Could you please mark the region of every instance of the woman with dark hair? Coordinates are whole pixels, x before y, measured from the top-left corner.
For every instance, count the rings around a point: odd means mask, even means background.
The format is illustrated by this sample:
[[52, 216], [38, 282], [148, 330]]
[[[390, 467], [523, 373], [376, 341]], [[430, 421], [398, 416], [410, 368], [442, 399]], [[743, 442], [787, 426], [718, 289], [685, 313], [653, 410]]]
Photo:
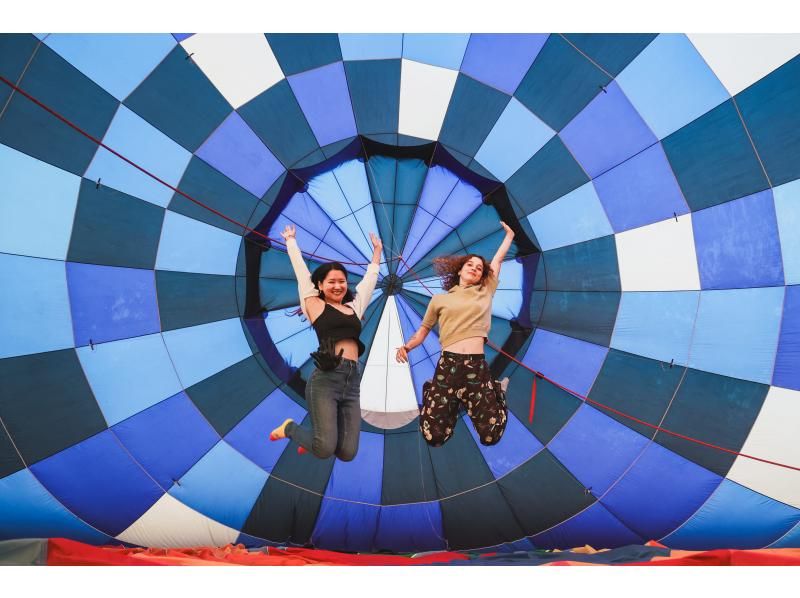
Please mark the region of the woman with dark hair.
[[332, 262], [321, 265], [311, 275], [304, 261], [296, 240], [296, 228], [289, 224], [280, 235], [286, 240], [287, 252], [297, 279], [302, 314], [310, 321], [319, 339], [320, 348], [311, 354], [316, 366], [306, 384], [305, 396], [308, 406], [311, 423], [310, 429], [296, 424], [293, 420], [287, 419], [271, 433], [270, 440], [289, 438], [300, 444], [299, 452], [310, 451], [319, 458], [327, 458], [333, 455], [344, 461], [352, 461], [358, 450], [361, 413], [359, 400], [361, 375], [358, 359], [365, 349], [359, 338], [361, 331], [361, 321], [376, 286], [382, 249], [381, 239], [370, 233], [373, 250], [372, 260], [363, 279], [356, 287], [355, 297], [348, 288], [346, 270], [339, 262]]
[[491, 308], [492, 298], [497, 288], [501, 265], [514, 238], [514, 232], [505, 223], [500, 222], [506, 234], [490, 264], [480, 255], [453, 256], [434, 258], [434, 267], [446, 292], [432, 297], [420, 327], [404, 346], [397, 348], [397, 362], [408, 362], [408, 352], [422, 343], [437, 322], [442, 351], [432, 380], [423, 384], [423, 402], [420, 415], [420, 429], [428, 444], [435, 447], [442, 446], [453, 434], [460, 406], [464, 407], [472, 421], [482, 444], [494, 445], [502, 438], [507, 420], [507, 408], [504, 392], [499, 382], [492, 379], [484, 354], [484, 346], [491, 324]]

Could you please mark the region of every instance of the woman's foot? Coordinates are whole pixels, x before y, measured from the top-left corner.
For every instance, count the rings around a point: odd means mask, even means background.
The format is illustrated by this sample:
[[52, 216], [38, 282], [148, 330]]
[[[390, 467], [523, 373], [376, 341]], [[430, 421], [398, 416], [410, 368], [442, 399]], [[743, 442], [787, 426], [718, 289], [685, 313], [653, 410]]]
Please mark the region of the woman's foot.
[[273, 430], [270, 434], [269, 439], [272, 441], [274, 441], [286, 438], [286, 426], [294, 420], [290, 419], [286, 419], [281, 425]]

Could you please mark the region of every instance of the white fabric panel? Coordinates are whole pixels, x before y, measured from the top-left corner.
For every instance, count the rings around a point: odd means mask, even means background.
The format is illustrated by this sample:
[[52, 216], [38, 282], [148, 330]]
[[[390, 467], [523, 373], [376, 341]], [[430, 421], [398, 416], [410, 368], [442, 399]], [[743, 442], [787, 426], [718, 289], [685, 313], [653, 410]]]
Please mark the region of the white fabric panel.
[[368, 358], [361, 384], [361, 398], [362, 418], [377, 427], [397, 428], [413, 420], [418, 414], [417, 402], [409, 365], [397, 363], [395, 359], [396, 348], [404, 344], [396, 303], [393, 296], [388, 296], [386, 303]]
[[457, 77], [458, 71], [428, 65], [404, 59], [402, 63], [399, 120], [399, 133], [431, 140], [437, 140], [447, 110]]
[[260, 34], [220, 34], [198, 33], [183, 41], [182, 45], [188, 53], [195, 53], [191, 58], [234, 108], [239, 107], [284, 78], [283, 73], [264, 35]]
[[797, 55], [800, 51], [800, 34], [795, 33], [779, 34], [740, 34], [689, 34], [689, 38], [731, 95], [735, 95]]
[[[800, 392], [778, 387], [771, 387], [760, 412], [742, 448], [739, 452], [745, 454], [800, 468], [800, 445], [797, 441], [797, 434], [800, 427]], [[800, 509], [800, 472], [742, 457], [737, 457], [727, 477], [732, 480], [767, 496]]]
[[674, 218], [620, 233], [615, 236], [621, 281], [622, 291], [649, 291], [700, 290], [700, 283], [694, 241], [691, 214], [678, 216], [677, 223]]
[[166, 494], [129, 527], [116, 537], [119, 540], [147, 547], [168, 548], [178, 548], [204, 546], [222, 546], [235, 543], [239, 535], [239, 531], [212, 520], [185, 505], [170, 495]]

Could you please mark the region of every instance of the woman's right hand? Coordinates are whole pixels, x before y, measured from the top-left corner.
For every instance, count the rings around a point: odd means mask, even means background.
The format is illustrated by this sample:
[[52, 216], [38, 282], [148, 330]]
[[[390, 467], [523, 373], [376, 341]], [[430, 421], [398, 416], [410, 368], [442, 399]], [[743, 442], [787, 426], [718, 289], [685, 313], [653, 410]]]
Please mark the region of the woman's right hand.
[[287, 241], [291, 238], [295, 238], [296, 234], [296, 229], [295, 225], [289, 225], [285, 226], [284, 230], [280, 233], [283, 238]]
[[407, 350], [405, 346], [400, 346], [402, 347], [397, 348], [396, 357], [396, 361], [399, 363], [408, 363], [408, 354]]

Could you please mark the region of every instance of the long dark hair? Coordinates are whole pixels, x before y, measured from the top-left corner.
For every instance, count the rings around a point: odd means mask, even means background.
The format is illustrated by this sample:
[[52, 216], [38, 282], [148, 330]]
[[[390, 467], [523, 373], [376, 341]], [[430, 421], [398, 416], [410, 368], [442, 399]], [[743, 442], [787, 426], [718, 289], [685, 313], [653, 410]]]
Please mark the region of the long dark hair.
[[479, 258], [483, 264], [483, 271], [480, 281], [481, 287], [490, 274], [491, 270], [489, 262], [481, 256], [476, 254], [469, 254], [464, 256], [453, 255], [453, 256], [438, 257], [433, 259], [434, 270], [441, 279], [443, 289], [447, 291], [459, 284], [459, 272], [467, 261], [473, 257]]
[[[338, 262], [328, 262], [321, 265], [314, 270], [311, 276], [312, 283], [316, 286], [319, 292], [319, 297], [324, 300], [324, 295], [320, 287], [321, 284], [329, 273], [332, 271], [339, 271], [343, 273], [345, 279], [347, 279], [348, 273], [342, 264]], [[350, 290], [348, 283], [348, 289], [342, 299], [343, 304], [353, 301], [354, 296]]]

